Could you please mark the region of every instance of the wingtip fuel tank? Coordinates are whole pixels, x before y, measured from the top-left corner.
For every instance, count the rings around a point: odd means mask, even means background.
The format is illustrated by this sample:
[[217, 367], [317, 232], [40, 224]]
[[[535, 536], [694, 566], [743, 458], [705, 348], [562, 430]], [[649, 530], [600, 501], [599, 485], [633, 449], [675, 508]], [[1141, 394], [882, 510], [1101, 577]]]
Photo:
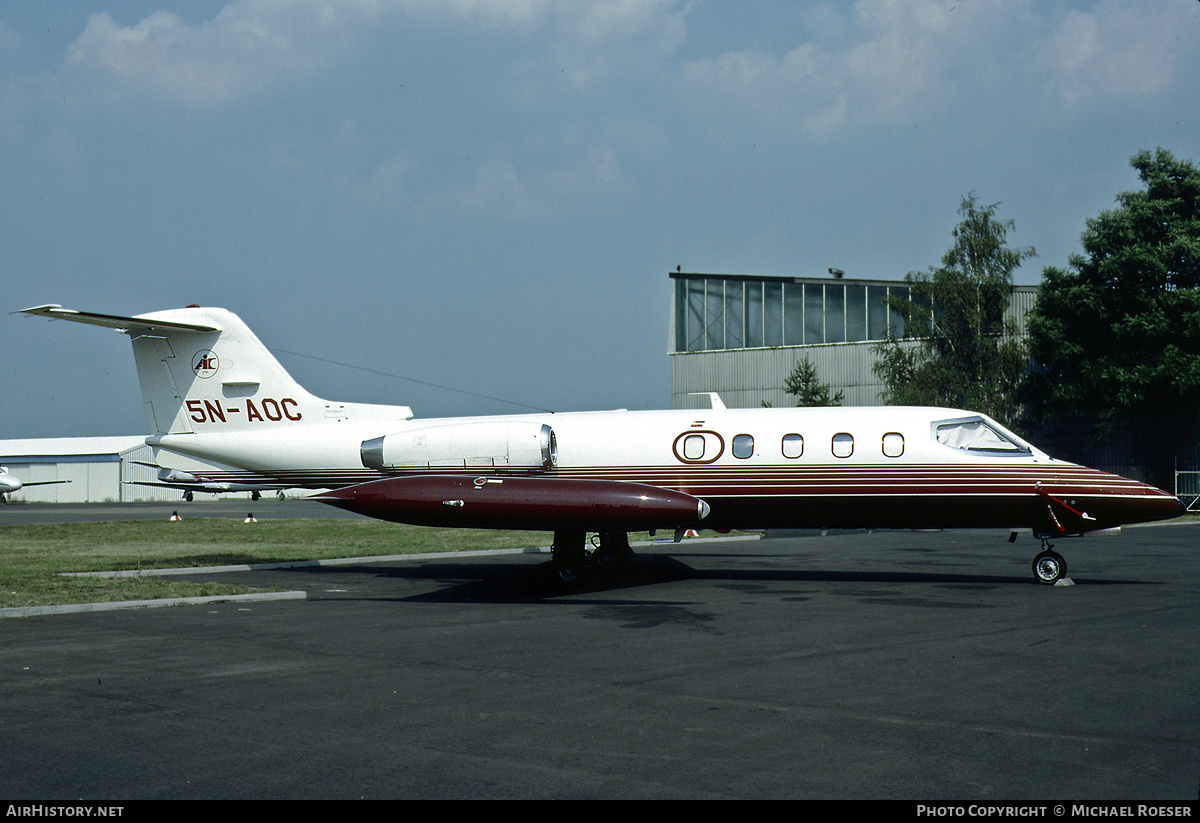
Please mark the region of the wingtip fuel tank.
[[423, 526], [538, 530], [637, 531], [675, 528], [699, 522], [709, 514], [709, 504], [687, 493], [631, 482], [512, 476], [423, 475], [387, 478], [333, 490], [310, 498], [353, 512], [385, 520]]

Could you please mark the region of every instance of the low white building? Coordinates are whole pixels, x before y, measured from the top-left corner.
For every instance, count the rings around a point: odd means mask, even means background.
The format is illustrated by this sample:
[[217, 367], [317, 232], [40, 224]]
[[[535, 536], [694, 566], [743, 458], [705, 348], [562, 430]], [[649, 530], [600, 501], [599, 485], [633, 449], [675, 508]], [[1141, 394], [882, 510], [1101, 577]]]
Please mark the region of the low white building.
[[66, 503], [177, 500], [182, 493], [175, 489], [137, 485], [138, 481], [154, 483], [157, 479], [151, 447], [146, 444], [144, 435], [123, 436], [0, 440], [0, 464], [25, 483], [68, 481], [44, 485], [26, 486], [8, 496], [14, 501]]

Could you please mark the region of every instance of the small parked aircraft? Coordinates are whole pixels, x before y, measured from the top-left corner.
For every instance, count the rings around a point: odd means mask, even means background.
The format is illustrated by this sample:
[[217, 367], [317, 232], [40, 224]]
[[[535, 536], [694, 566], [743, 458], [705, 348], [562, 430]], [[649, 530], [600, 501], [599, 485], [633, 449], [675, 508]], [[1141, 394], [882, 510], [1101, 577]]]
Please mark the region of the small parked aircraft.
[[1043, 544], [1033, 563], [1034, 578], [1049, 585], [1064, 577], [1067, 565], [1048, 540], [1177, 516], [1184, 509], [1172, 495], [1146, 484], [1052, 458], [984, 415], [957, 409], [909, 407], [725, 409], [715, 397], [712, 410], [614, 411], [417, 420], [409, 407], [332, 402], [316, 398], [296, 383], [240, 318], [225, 309], [194, 306], [127, 317], [81, 312], [48, 305], [23, 310], [28, 314], [113, 328], [131, 336], [156, 464], [221, 481], [328, 490], [312, 498], [368, 516], [421, 525], [553, 531], [553, 564], [570, 581], [588, 563], [587, 533], [600, 535], [590, 562], [601, 569], [623, 563], [630, 555], [627, 532], [644, 530], [810, 528], [925, 529], [980, 527], [1029, 529]]
[[195, 493], [224, 494], [242, 492], [249, 492], [253, 500], [259, 500], [263, 491], [275, 491], [281, 500], [284, 496], [283, 491], [290, 487], [277, 484], [252, 484], [210, 480], [190, 472], [160, 467], [155, 464], [138, 463], [158, 469], [158, 481], [124, 481], [129, 484], [161, 488], [172, 488], [182, 491], [184, 500], [191, 502], [194, 498]]
[[7, 495], [28, 486], [49, 485], [68, 483], [72, 481], [68, 480], [38, 481], [24, 481], [9, 472], [8, 468], [0, 466], [0, 502], [9, 503]]

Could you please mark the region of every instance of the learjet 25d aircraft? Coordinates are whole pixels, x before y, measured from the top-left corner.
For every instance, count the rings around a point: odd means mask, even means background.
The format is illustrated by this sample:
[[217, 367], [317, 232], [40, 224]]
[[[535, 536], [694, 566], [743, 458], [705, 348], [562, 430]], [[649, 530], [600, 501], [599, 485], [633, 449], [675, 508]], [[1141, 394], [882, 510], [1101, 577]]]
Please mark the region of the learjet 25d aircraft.
[[[553, 531], [553, 566], [570, 581], [588, 564], [607, 569], [630, 558], [628, 532], [687, 529], [853, 528], [858, 529], [1028, 528], [1043, 544], [1032, 565], [1036, 580], [1050, 585], [1065, 576], [1066, 564], [1046, 541], [1178, 516], [1184, 509], [1175, 497], [1147, 484], [1051, 458], [984, 415], [956, 409], [912, 407], [726, 409], [714, 395], [712, 409], [559, 413], [419, 420], [408, 407], [332, 402], [316, 398], [296, 383], [241, 319], [225, 309], [194, 306], [127, 317], [80, 312], [49, 305], [23, 310], [27, 314], [115, 328], [131, 337], [156, 464], [215, 481], [329, 490], [310, 498], [371, 517], [417, 525]], [[598, 534], [598, 547], [588, 556], [587, 533]]]

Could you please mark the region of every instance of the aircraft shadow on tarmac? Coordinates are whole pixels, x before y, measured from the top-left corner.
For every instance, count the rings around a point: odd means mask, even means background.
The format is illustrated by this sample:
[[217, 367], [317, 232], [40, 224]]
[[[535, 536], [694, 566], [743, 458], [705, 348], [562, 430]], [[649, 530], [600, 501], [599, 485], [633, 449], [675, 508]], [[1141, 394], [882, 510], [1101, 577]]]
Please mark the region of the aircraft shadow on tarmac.
[[[439, 581], [444, 585], [434, 591], [380, 598], [399, 602], [494, 603], [520, 603], [559, 602], [591, 593], [625, 591], [632, 594], [640, 589], [687, 581], [762, 586], [773, 584], [928, 584], [981, 591], [1001, 587], [1043, 587], [1029, 576], [912, 571], [871, 570], [829, 570], [729, 567], [699, 569], [689, 565], [677, 555], [649, 554], [636, 557], [623, 569], [605, 572], [589, 568], [574, 582], [566, 583], [559, 579], [549, 561], [533, 565], [512, 562], [438, 561], [416, 564], [405, 563], [384, 566], [318, 567], [305, 570], [316, 574], [336, 574], [348, 571], [372, 574], [381, 578]], [[1144, 585], [1153, 581], [1085, 579], [1073, 581], [1081, 586]], [[760, 588], [763, 595], [793, 598], [794, 592]], [[754, 556], [742, 553], [727, 556], [742, 561], [753, 561]], [[778, 556], [764, 556], [764, 561], [776, 560]], [[894, 589], [878, 595], [895, 595]], [[720, 556], [706, 553], [706, 560]], [[860, 590], [855, 594], [871, 596]]]

